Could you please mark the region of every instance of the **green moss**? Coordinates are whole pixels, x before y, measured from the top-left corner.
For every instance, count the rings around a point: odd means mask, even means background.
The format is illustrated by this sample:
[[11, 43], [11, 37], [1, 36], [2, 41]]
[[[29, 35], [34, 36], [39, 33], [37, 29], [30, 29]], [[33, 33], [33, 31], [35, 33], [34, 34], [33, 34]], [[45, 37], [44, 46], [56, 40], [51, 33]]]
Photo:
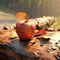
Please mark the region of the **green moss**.
[[54, 28], [60, 28], [60, 17], [57, 17], [56, 20], [56, 22], [51, 26], [49, 27]]

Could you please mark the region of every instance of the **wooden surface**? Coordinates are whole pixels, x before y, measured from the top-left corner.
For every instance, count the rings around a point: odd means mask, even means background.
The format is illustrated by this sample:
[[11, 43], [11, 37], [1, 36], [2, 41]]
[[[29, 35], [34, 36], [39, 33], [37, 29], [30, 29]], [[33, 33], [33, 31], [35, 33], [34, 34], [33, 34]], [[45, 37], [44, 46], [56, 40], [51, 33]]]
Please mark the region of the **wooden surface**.
[[[49, 49], [48, 46], [49, 48], [48, 41], [48, 40], [44, 42], [45, 41], [40, 39], [42, 38], [36, 38], [40, 36], [36, 35], [32, 38], [31, 39], [30, 41], [24, 41], [26, 42], [21, 41], [18, 37], [16, 38], [10, 39], [9, 36], [11, 31], [7, 30], [9, 31], [5, 30], [7, 31], [4, 30], [2, 34], [0, 36], [0, 60], [40, 60], [38, 59], [45, 60], [56, 60], [56, 59], [52, 53], [49, 53]], [[43, 42], [43, 47], [42, 45]], [[1, 30], [0, 32], [1, 34]], [[41, 42], [42, 42], [42, 43], [41, 44]]]

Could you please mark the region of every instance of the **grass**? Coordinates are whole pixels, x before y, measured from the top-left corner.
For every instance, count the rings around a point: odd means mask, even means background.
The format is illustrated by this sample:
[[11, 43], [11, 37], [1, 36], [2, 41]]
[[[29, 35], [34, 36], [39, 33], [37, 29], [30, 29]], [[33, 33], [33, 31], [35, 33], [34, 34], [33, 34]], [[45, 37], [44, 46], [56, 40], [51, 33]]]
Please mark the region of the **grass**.
[[58, 17], [57, 16], [56, 21], [52, 26], [49, 27], [53, 28], [57, 28], [56, 29], [60, 28], [60, 17]]
[[17, 18], [15, 17], [16, 11], [12, 9], [8, 8], [5, 6], [1, 4], [0, 5], [0, 20], [13, 20]]

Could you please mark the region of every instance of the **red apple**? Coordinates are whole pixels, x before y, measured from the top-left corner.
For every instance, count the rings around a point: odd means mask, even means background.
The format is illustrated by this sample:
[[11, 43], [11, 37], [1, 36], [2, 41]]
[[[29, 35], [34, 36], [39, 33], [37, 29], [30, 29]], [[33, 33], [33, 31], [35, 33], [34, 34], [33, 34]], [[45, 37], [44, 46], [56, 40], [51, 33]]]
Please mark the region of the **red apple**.
[[16, 31], [20, 39], [24, 41], [24, 40], [28, 40], [34, 35], [36, 27], [34, 22], [32, 22], [28, 20], [29, 21], [23, 20], [16, 23]]

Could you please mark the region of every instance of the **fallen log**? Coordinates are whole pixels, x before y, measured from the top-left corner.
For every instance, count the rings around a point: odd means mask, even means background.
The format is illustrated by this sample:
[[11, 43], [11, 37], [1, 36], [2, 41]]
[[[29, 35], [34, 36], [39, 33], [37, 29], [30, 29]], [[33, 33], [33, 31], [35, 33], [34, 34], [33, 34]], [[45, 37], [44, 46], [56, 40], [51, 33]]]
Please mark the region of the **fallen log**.
[[[54, 55], [48, 52], [48, 45], [45, 46], [45, 45], [44, 46], [40, 46], [41, 43], [39, 39], [37, 39], [37, 36], [32, 38], [32, 37], [30, 41], [24, 42], [23, 41], [19, 40], [19, 38], [16, 39], [16, 38], [12, 39], [5, 37], [5, 39], [3, 39], [3, 43], [0, 42], [1, 44], [0, 44], [0, 60], [38, 60], [41, 59], [41, 60], [56, 60], [56, 58], [54, 57]], [[8, 43], [10, 41], [10, 43]], [[4, 40], [6, 40], [4, 41]], [[2, 40], [1, 41], [2, 41]], [[7, 41], [7, 42], [6, 41]], [[6, 42], [6, 43], [5, 42]]]

